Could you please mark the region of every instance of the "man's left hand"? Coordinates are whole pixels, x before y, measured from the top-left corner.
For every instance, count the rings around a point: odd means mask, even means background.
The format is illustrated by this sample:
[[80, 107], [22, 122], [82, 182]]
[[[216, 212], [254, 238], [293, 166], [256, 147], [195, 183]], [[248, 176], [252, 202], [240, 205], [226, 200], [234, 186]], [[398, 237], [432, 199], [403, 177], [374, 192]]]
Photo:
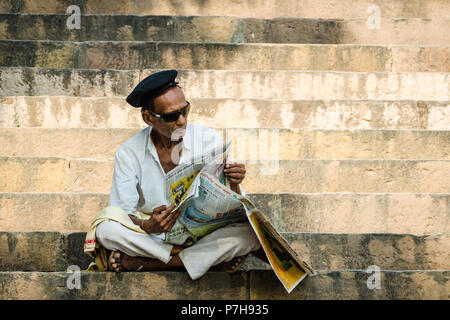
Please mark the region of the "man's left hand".
[[240, 183], [244, 180], [246, 172], [244, 164], [232, 163], [227, 163], [224, 170], [225, 175], [229, 180], [230, 181], [230, 185], [233, 189], [237, 188]]

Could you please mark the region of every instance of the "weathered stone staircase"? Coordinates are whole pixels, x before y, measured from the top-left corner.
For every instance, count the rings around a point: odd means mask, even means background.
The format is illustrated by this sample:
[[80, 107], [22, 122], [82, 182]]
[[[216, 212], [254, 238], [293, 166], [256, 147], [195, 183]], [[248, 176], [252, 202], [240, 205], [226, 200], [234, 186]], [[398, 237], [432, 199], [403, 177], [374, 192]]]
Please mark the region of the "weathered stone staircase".
[[[338, 0], [266, 1], [236, 0], [132, 1], [0, 0], [0, 299], [450, 299], [450, 7], [448, 0]], [[237, 274], [213, 272], [194, 282], [184, 272], [149, 272], [143, 273], [81, 272], [81, 289], [68, 289], [68, 267], [75, 264], [84, 270], [90, 259], [81, 252], [85, 233], [94, 214], [107, 204], [112, 175], [113, 157], [119, 145], [143, 127], [139, 112], [126, 104], [124, 98], [139, 81], [154, 70], [178, 68], [179, 80], [193, 107], [189, 121], [249, 140], [259, 130], [278, 129], [279, 138], [278, 175], [260, 175], [260, 163], [247, 163], [246, 192], [299, 253], [319, 274], [306, 279], [289, 296], [271, 271], [253, 259]], [[67, 28], [68, 6], [77, 4], [81, 10], [81, 29]], [[376, 265], [380, 273], [368, 272], [368, 267]], [[379, 29], [372, 27], [380, 13]], [[368, 286], [369, 277], [380, 283]]]

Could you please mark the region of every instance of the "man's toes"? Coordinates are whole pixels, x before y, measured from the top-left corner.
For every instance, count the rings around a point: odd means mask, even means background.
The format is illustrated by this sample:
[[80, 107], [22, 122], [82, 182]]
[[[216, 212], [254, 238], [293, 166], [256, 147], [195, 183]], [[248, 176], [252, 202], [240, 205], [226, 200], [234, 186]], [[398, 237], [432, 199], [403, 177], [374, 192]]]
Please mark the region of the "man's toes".
[[121, 263], [122, 261], [122, 259], [118, 258], [114, 258], [110, 261], [113, 263]]
[[115, 272], [118, 273], [121, 271], [121, 266], [118, 264], [114, 263], [113, 265], [112, 263], [112, 267]]
[[122, 258], [120, 253], [118, 252], [117, 252], [112, 256], [111, 261], [111, 263], [121, 263], [122, 259], [120, 258]]
[[117, 273], [121, 271], [122, 267], [122, 256], [120, 252], [114, 252], [110, 258], [109, 261], [111, 267], [113, 271], [117, 272]]

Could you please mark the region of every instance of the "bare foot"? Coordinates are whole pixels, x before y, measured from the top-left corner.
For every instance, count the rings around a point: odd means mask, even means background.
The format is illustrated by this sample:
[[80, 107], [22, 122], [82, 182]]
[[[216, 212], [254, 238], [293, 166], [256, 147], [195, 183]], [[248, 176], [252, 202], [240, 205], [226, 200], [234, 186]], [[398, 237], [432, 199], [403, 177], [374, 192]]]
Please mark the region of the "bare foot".
[[117, 273], [124, 271], [126, 271], [125, 270], [122, 264], [122, 259], [124, 255], [122, 252], [118, 251], [114, 251], [110, 254], [108, 263], [109, 265], [112, 269], [114, 271]]
[[236, 257], [231, 260], [227, 262], [223, 262], [216, 266], [218, 270], [224, 271], [228, 273], [233, 273], [239, 270], [242, 265], [244, 264], [246, 259], [248, 255], [246, 255], [242, 256]]
[[171, 260], [167, 264], [157, 259], [141, 257], [135, 257], [129, 256], [122, 252], [118, 251], [114, 251], [110, 256], [109, 261], [109, 265], [112, 270], [116, 272], [133, 271], [154, 271], [177, 270], [184, 270], [184, 266], [178, 255], [173, 256]]

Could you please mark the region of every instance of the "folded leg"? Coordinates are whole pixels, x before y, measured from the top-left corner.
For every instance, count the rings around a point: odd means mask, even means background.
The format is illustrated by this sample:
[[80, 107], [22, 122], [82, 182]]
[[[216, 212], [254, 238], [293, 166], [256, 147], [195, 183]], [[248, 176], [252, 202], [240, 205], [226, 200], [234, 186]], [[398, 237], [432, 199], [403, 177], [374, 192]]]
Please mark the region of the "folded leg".
[[191, 247], [185, 249], [178, 254], [191, 278], [194, 280], [199, 278], [205, 274], [211, 267], [223, 262], [227, 262], [235, 257], [245, 255], [252, 251], [258, 250], [261, 246], [250, 224], [246, 223], [238, 223], [232, 224], [214, 231], [204, 237]]
[[170, 261], [172, 257], [170, 253], [173, 247], [173, 245], [166, 244], [159, 239], [151, 235], [137, 232], [130, 229], [115, 221], [108, 220], [100, 223], [96, 229], [96, 237], [102, 246], [109, 250], [120, 251], [132, 257], [141, 257], [154, 258], [166, 263]]

